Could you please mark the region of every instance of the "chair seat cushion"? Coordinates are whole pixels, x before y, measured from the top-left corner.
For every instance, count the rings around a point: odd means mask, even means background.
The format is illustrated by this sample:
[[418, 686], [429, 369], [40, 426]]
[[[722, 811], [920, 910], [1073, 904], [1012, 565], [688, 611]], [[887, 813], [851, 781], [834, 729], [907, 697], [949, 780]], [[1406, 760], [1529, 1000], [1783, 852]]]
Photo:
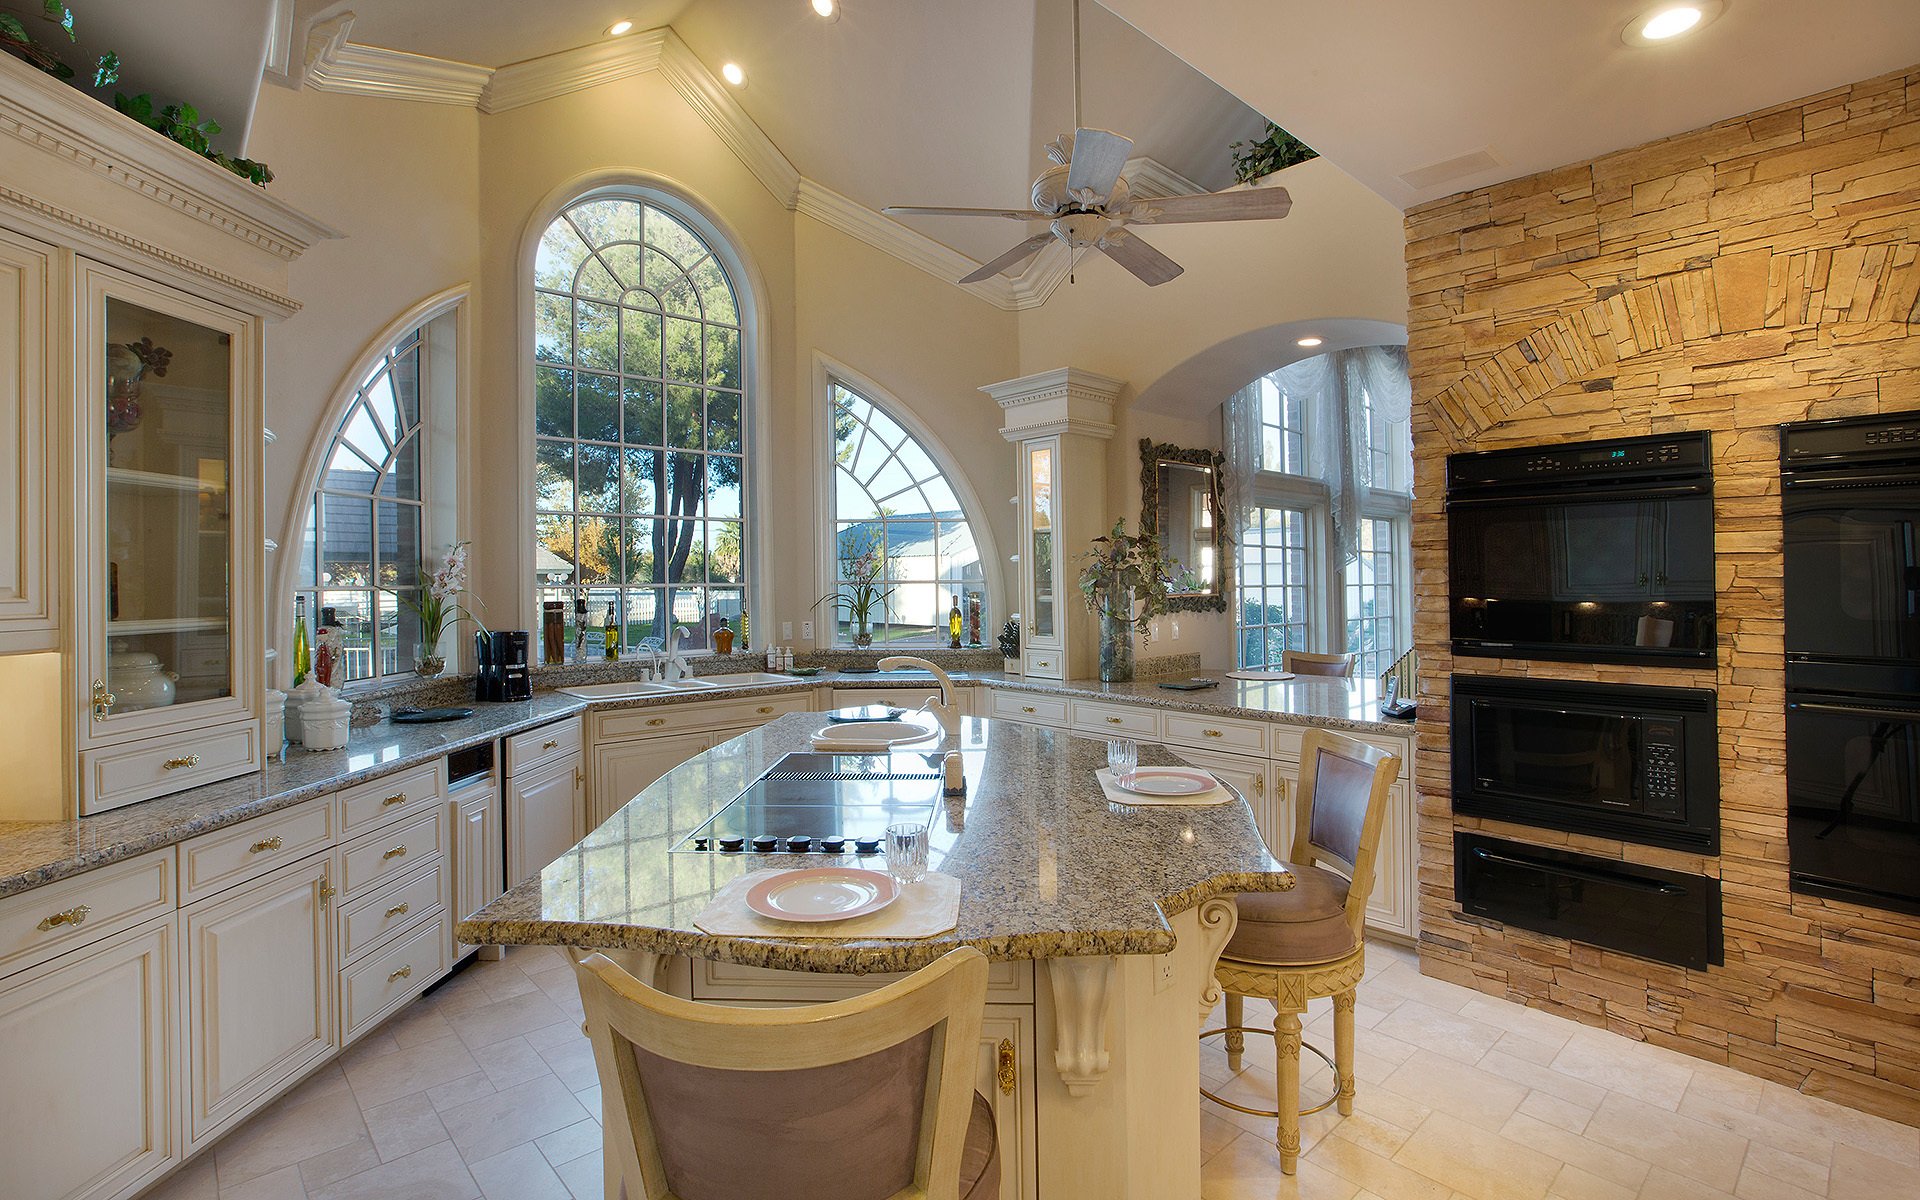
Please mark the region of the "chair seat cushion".
[[1241, 893], [1235, 898], [1239, 922], [1223, 956], [1238, 961], [1275, 965], [1305, 965], [1339, 959], [1356, 949], [1356, 940], [1345, 916], [1348, 880], [1319, 866], [1292, 866], [1297, 886], [1286, 892]]
[[976, 1090], [962, 1154], [958, 1194], [961, 1200], [991, 1200], [1000, 1194], [1001, 1167], [995, 1118], [990, 1102]]

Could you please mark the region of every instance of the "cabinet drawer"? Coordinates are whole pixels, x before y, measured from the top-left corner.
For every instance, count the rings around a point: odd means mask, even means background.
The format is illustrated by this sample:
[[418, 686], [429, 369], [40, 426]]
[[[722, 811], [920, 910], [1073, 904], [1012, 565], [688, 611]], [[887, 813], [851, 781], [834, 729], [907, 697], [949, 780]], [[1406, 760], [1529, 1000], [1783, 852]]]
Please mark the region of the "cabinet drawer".
[[1030, 693], [1004, 691], [995, 689], [990, 713], [993, 717], [1034, 724], [1065, 726], [1068, 720], [1068, 703], [1065, 698], [1041, 696]]
[[438, 806], [445, 797], [444, 759], [431, 764], [380, 778], [340, 791], [338, 795], [341, 813], [340, 828], [342, 838], [351, 838], [390, 822], [410, 817], [428, 808]]
[[1056, 651], [1045, 651], [1029, 650], [1023, 655], [1022, 666], [1023, 674], [1044, 678], [1055, 679], [1064, 679], [1062, 656]]
[[1264, 757], [1267, 753], [1267, 728], [1258, 723], [1170, 712], [1165, 718], [1165, 737], [1168, 743], [1222, 751], [1249, 754]]
[[256, 720], [221, 728], [168, 735], [82, 754], [82, 814], [99, 812], [243, 774], [261, 767], [259, 724]]
[[578, 753], [583, 744], [583, 726], [579, 716], [562, 721], [538, 727], [506, 739], [506, 766], [509, 774], [522, 774], [548, 761]]
[[805, 712], [811, 710], [811, 691], [734, 700], [684, 702], [605, 712], [595, 714], [594, 743], [670, 734], [756, 726], [791, 712]]
[[348, 846], [344, 853], [342, 901], [356, 899], [373, 887], [400, 877], [436, 858], [444, 859], [446, 843], [446, 814], [437, 808], [412, 820], [367, 835]]
[[1072, 724], [1076, 729], [1097, 735], [1123, 735], [1135, 738], [1159, 739], [1161, 727], [1160, 714], [1151, 710], [1122, 705], [1076, 700], [1071, 703]]
[[450, 917], [444, 909], [421, 920], [409, 931], [341, 973], [340, 989], [342, 1045], [350, 1043], [396, 1008], [424, 991], [448, 971], [452, 937]]
[[180, 844], [179, 850], [181, 901], [182, 906], [332, 846], [336, 840], [332, 802], [323, 796], [282, 811], [247, 820], [235, 826], [198, 836]]
[[0, 976], [12, 973], [171, 911], [175, 906], [175, 876], [171, 850], [162, 850], [119, 862], [0, 900]]
[[411, 876], [380, 888], [359, 899], [339, 907], [337, 926], [338, 962], [348, 963], [384, 942], [399, 931], [433, 913], [436, 908], [449, 907], [451, 892], [451, 875], [446, 858], [441, 858]]
[[[1298, 763], [1301, 744], [1309, 727], [1289, 724], [1275, 724], [1272, 728], [1271, 753], [1274, 757]], [[1340, 729], [1333, 732], [1373, 746], [1402, 760], [1401, 778], [1407, 776], [1410, 746], [1405, 738], [1356, 732], [1351, 730]]]

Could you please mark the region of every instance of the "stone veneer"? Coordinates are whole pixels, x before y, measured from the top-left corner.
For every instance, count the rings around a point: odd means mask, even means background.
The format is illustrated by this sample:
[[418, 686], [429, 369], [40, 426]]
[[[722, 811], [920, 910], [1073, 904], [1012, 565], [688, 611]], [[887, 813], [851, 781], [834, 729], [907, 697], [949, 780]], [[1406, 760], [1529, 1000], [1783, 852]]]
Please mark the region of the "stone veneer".
[[[1920, 1123], [1920, 919], [1788, 893], [1785, 818], [1781, 535], [1776, 424], [1789, 420], [1920, 408], [1920, 67], [1586, 162], [1424, 205], [1406, 214], [1410, 355], [1414, 388], [1416, 639], [1423, 661], [1419, 765], [1421, 965], [1425, 972], [1907, 1121]], [[1472, 673], [1715, 687], [1719, 697], [1723, 852], [1716, 858], [1454, 816], [1449, 805], [1447, 571], [1443, 462], [1450, 451], [1712, 428], [1721, 647], [1715, 668], [1657, 670], [1479, 659], [1458, 664]], [[1721, 877], [1724, 889], [1726, 966], [1687, 971], [1463, 916], [1452, 898], [1455, 827]]]

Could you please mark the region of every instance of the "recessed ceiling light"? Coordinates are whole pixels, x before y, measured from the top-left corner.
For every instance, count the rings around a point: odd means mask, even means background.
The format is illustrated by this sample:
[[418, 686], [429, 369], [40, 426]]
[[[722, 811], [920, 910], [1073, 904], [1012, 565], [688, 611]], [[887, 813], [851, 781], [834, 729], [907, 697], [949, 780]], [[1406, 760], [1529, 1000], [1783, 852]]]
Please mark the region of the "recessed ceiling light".
[[721, 74], [727, 83], [735, 87], [743, 87], [746, 79], [744, 70], [735, 62], [726, 62], [721, 69]]
[[608, 36], [621, 36], [631, 31], [635, 24], [630, 20], [620, 20], [609, 26], [606, 32]]
[[1684, 3], [1664, 3], [1643, 12], [1627, 25], [1621, 35], [1623, 41], [1630, 46], [1641, 47], [1659, 45], [1699, 30], [1722, 14], [1725, 0], [1689, 0]]
[[814, 12], [822, 18], [833, 19], [838, 16], [838, 6], [834, 0], [811, 0], [811, 6]]
[[1316, 336], [1308, 336], [1297, 339], [1296, 345], [1303, 348], [1312, 348], [1317, 347], [1323, 344], [1323, 338]]

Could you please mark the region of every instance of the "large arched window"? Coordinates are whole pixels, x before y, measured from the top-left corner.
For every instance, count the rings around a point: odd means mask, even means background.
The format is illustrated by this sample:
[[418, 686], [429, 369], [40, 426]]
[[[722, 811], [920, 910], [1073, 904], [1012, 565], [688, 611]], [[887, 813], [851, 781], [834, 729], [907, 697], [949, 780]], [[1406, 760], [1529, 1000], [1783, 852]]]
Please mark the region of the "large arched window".
[[535, 584], [539, 601], [563, 605], [571, 641], [578, 612], [591, 632], [589, 657], [600, 653], [601, 630], [611, 622], [624, 646], [660, 645], [672, 624], [688, 626], [691, 647], [704, 647], [722, 623], [741, 631], [747, 585], [742, 532], [745, 465], [742, 311], [726, 269], [690, 223], [651, 200], [599, 196], [569, 206], [546, 230], [536, 251], [534, 316], [536, 473]]
[[[957, 602], [963, 615], [963, 639], [988, 638], [982, 560], [961, 502], [930, 454], [910, 433], [873, 402], [836, 379], [829, 384], [834, 460], [834, 538], [835, 578], [842, 595], [864, 555], [878, 555], [889, 596], [873, 611], [870, 632], [876, 644], [948, 644], [948, 617]], [[835, 621], [835, 644], [851, 644], [857, 630], [844, 603]]]

